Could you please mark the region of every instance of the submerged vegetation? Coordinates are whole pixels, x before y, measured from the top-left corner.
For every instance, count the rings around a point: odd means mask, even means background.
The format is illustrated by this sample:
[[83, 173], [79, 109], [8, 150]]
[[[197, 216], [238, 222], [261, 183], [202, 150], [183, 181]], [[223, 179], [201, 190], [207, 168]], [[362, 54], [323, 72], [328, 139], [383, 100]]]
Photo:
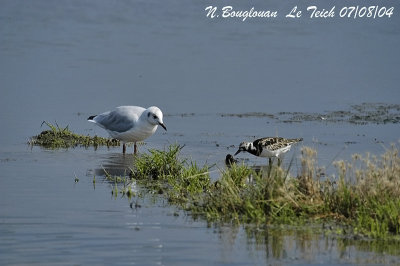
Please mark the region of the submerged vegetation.
[[[322, 177], [317, 173], [316, 150], [306, 147], [302, 148], [301, 168], [297, 177], [291, 176], [289, 170], [275, 166], [257, 171], [245, 165], [234, 165], [223, 170], [219, 179], [212, 182], [208, 165], [200, 167], [188, 160], [180, 158], [179, 153], [182, 147], [173, 144], [163, 151], [153, 150], [136, 158], [135, 163], [128, 178], [146, 191], [163, 197], [170, 203], [187, 211], [194, 217], [201, 217], [211, 221], [220, 221], [232, 223], [277, 224], [333, 223], [345, 226], [341, 230], [348, 234], [378, 238], [383, 238], [400, 233], [400, 161], [397, 148], [393, 146], [381, 157], [354, 155], [351, 162], [339, 161], [335, 163], [338, 176]], [[114, 178], [111, 182], [117, 182], [119, 178]]]
[[58, 124], [54, 125], [45, 121], [41, 125], [46, 124], [50, 129], [42, 131], [39, 135], [32, 137], [29, 141], [29, 145], [34, 145], [41, 146], [47, 148], [67, 148], [79, 146], [87, 147], [92, 146], [96, 148], [99, 146], [120, 146], [120, 141], [113, 139], [109, 139], [101, 137], [95, 136], [94, 137], [76, 134], [69, 130], [68, 125], [64, 128], [58, 126]]

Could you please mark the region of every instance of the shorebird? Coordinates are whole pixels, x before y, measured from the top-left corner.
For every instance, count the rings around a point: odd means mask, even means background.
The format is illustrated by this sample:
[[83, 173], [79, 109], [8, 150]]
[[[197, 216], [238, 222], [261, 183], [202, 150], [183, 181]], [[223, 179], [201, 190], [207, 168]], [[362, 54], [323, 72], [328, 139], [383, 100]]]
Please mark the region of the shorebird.
[[134, 154], [137, 154], [137, 142], [142, 141], [154, 134], [159, 124], [164, 130], [168, 130], [163, 122], [163, 112], [157, 107], [153, 106], [146, 109], [138, 106], [121, 106], [116, 108], [112, 111], [108, 111], [101, 114], [89, 117], [88, 120], [105, 129], [109, 133], [111, 137], [119, 140], [123, 142], [123, 153], [126, 153], [126, 143], [134, 142]]
[[267, 137], [261, 138], [256, 140], [252, 142], [244, 142], [240, 143], [238, 151], [233, 155], [235, 156], [241, 152], [248, 152], [256, 156], [261, 157], [265, 157], [269, 158], [269, 165], [273, 164], [271, 158], [274, 157], [278, 158], [278, 166], [281, 162], [281, 158], [284, 154], [290, 150], [292, 144], [296, 143], [303, 140], [302, 138], [292, 139], [287, 139], [280, 137]]

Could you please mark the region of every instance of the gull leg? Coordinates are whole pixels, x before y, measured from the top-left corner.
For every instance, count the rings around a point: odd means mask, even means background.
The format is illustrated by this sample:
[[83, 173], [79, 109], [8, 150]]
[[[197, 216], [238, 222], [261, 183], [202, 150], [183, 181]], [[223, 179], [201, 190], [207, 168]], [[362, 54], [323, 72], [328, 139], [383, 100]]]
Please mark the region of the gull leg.
[[127, 153], [126, 152], [126, 145], [127, 144], [123, 143], [123, 154]]
[[134, 155], [138, 154], [137, 153], [137, 145], [135, 141], [134, 143]]
[[278, 166], [282, 165], [281, 164], [281, 159], [282, 158], [278, 157]]
[[272, 163], [272, 159], [270, 157], [269, 159], [269, 167], [271, 167]]

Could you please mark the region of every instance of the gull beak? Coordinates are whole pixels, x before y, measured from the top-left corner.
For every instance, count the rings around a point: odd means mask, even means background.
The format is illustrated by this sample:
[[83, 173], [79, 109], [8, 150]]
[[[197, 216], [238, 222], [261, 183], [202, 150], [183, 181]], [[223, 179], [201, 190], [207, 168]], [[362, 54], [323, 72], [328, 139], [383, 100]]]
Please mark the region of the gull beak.
[[164, 128], [165, 131], [167, 131], [167, 129], [165, 125], [161, 122], [160, 121], [159, 125]]
[[241, 152], [243, 150], [239, 149], [234, 155], [235, 156]]

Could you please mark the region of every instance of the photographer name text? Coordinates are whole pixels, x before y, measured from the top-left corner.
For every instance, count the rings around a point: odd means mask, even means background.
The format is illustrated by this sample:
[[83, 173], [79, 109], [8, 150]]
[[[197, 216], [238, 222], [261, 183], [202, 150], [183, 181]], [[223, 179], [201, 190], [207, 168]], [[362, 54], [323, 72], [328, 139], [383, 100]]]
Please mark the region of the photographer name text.
[[[338, 7], [334, 6], [327, 8], [320, 8], [314, 5], [310, 5], [304, 9], [295, 6], [290, 10], [283, 12], [286, 19], [299, 19], [304, 17], [311, 19], [326, 19], [338, 17], [340, 18], [361, 19], [367, 19], [390, 18], [394, 15], [394, 7], [374, 5], [368, 6], [350, 6]], [[262, 18], [267, 19], [273, 19], [279, 17], [281, 13], [276, 10], [257, 10], [253, 7], [247, 10], [242, 10], [236, 9], [232, 6], [225, 6], [221, 8], [214, 6], [206, 6], [205, 11], [206, 17], [211, 19], [222, 18], [226, 19], [233, 18], [239, 19], [245, 21], [248, 19]]]

